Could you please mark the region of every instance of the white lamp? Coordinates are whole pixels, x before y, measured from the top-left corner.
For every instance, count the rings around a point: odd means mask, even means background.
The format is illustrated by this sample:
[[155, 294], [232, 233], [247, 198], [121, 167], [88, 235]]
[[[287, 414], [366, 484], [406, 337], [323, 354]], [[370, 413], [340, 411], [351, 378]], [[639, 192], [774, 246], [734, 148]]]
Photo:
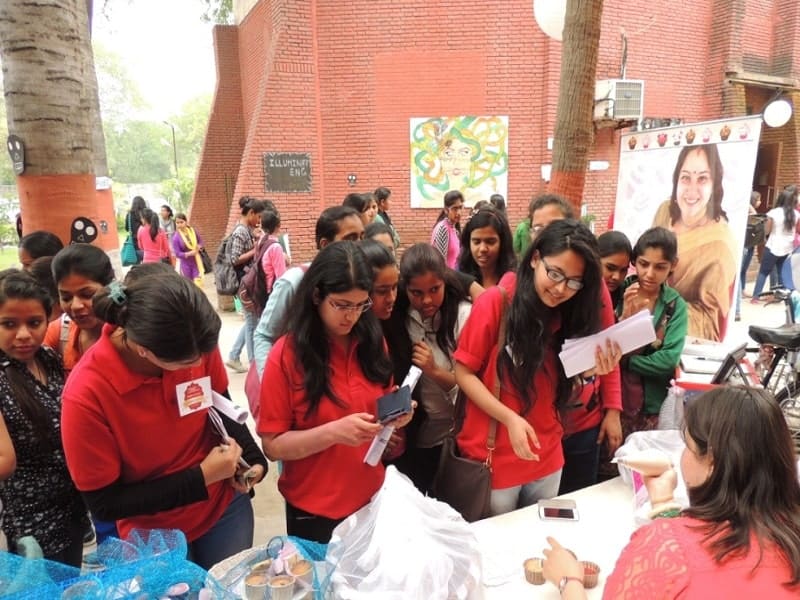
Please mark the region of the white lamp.
[[793, 112], [792, 106], [790, 102], [780, 97], [768, 103], [763, 112], [763, 118], [765, 123], [770, 127], [776, 128], [785, 125], [791, 117]]
[[567, 0], [533, 0], [533, 8], [535, 20], [544, 33], [554, 40], [561, 41], [563, 32]]

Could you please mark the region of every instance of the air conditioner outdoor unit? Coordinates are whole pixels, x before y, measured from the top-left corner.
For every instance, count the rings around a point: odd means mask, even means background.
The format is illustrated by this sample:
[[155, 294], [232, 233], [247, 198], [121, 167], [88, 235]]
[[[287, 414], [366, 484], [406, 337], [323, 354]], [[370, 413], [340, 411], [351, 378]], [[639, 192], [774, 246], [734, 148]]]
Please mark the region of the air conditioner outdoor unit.
[[629, 120], [640, 120], [643, 115], [643, 102], [644, 80], [615, 79], [596, 81], [595, 90], [594, 121], [613, 120], [620, 121]]

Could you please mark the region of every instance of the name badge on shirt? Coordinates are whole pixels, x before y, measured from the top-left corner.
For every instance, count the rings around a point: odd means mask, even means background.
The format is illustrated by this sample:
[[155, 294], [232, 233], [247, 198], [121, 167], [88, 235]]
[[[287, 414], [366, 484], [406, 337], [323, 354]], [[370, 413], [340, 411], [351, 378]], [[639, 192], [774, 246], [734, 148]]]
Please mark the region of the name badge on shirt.
[[180, 416], [182, 417], [208, 407], [212, 406], [212, 393], [210, 376], [206, 376], [181, 383], [176, 386], [176, 397]]

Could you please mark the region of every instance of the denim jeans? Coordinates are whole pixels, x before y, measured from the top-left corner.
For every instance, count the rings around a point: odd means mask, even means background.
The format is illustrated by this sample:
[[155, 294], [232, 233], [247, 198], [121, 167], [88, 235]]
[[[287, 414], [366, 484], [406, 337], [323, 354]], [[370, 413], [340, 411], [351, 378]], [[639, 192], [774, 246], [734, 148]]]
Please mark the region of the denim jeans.
[[229, 359], [234, 360], [240, 360], [242, 349], [246, 346], [248, 358], [249, 361], [254, 360], [254, 349], [253, 336], [257, 321], [256, 317], [252, 312], [245, 309], [243, 312], [245, 321], [236, 339], [229, 355]]
[[569, 435], [562, 440], [562, 446], [564, 454], [565, 462], [562, 472], [558, 494], [560, 495], [593, 485], [597, 482], [600, 448], [597, 444], [600, 428], [599, 424], [598, 426]]
[[779, 281], [777, 285], [782, 285], [782, 268], [786, 260], [787, 256], [776, 256], [765, 246], [759, 271], [753, 292], [753, 298], [757, 298], [762, 291], [767, 277], [775, 266], [777, 268]]
[[244, 550], [252, 547], [254, 531], [254, 515], [251, 500], [249, 495], [236, 492], [226, 510], [209, 531], [189, 544], [188, 559], [203, 568], [207, 570], [217, 563]]
[[534, 481], [522, 485], [492, 490], [490, 500], [490, 515], [493, 516], [507, 513], [517, 509], [532, 505], [540, 500], [553, 498], [557, 495], [562, 472], [560, 468], [558, 471]]

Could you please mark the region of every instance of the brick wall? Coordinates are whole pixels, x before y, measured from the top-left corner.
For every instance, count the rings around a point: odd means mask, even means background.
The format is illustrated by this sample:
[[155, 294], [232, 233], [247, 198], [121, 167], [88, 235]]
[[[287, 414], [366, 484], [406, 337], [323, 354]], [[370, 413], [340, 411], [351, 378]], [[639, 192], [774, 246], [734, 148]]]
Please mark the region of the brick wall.
[[[393, 190], [391, 214], [405, 244], [427, 240], [438, 210], [410, 208], [408, 118], [468, 114], [509, 115], [509, 210], [512, 227], [524, 217], [530, 197], [546, 190], [539, 168], [552, 160], [546, 141], [553, 133], [558, 92], [561, 44], [547, 38], [534, 23], [530, 0], [506, 0], [502, 2], [395, 0], [260, 0], [239, 25], [237, 60], [242, 90], [238, 97], [218, 95], [217, 102], [233, 102], [241, 115], [240, 164], [233, 197], [249, 194], [272, 198], [282, 212], [283, 228], [292, 234], [295, 259], [313, 255], [313, 225], [322, 207], [339, 203], [350, 191], [368, 191], [382, 184]], [[645, 80], [645, 116], [678, 117], [690, 122], [744, 114], [750, 104], [744, 86], [727, 81], [726, 72], [764, 64], [797, 74], [800, 69], [800, 23], [795, 0], [716, 0], [710, 3], [653, 3], [642, 0], [605, 0], [597, 74], [598, 79], [621, 77], [623, 29], [628, 41], [626, 77]], [[616, 192], [620, 132], [603, 128], [597, 132], [590, 159], [608, 161], [609, 169], [587, 174], [585, 200], [601, 232], [612, 210]], [[306, 152], [311, 155], [313, 186], [310, 193], [268, 194], [264, 191], [263, 152]], [[797, 130], [790, 125], [768, 135], [785, 139], [780, 176], [797, 179]], [[228, 229], [239, 216], [235, 202], [226, 213]], [[349, 173], [357, 174], [357, 184], [351, 188], [346, 180]], [[197, 197], [196, 205], [213, 201], [209, 196]], [[775, 36], [777, 23], [783, 36]]]

